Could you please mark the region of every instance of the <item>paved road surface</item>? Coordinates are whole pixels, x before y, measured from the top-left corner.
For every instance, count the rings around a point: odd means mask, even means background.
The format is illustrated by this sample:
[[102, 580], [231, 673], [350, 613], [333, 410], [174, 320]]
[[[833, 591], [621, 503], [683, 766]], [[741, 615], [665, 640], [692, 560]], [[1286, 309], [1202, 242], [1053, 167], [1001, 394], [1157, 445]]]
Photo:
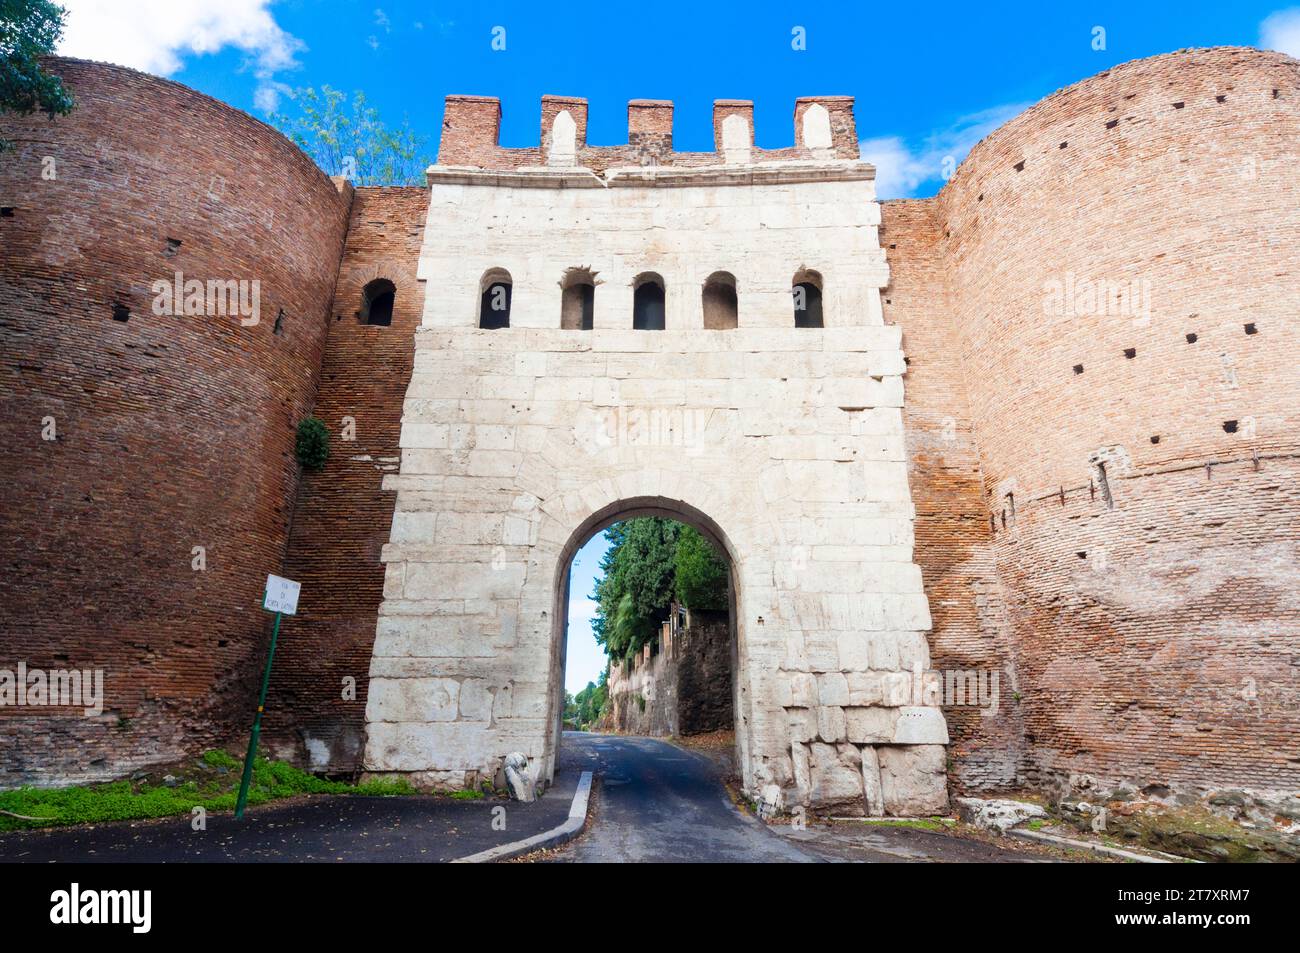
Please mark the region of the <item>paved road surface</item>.
[[[543, 798], [532, 804], [516, 804], [503, 799], [463, 800], [432, 796], [374, 797], [346, 795], [317, 797], [252, 807], [239, 822], [229, 813], [210, 813], [205, 831], [193, 831], [189, 817], [123, 822], [0, 834], [0, 862], [162, 862], [444, 862], [537, 834], [562, 824], [569, 811], [578, 776], [570, 772]], [[497, 830], [492, 811], [505, 808], [506, 831]]]
[[573, 862], [813, 862], [818, 859], [771, 833], [762, 823], [739, 812], [728, 800], [714, 763], [704, 756], [649, 738], [566, 733], [563, 740], [564, 765], [594, 770], [599, 780], [597, 817], [587, 832], [557, 859]]
[[942, 832], [858, 822], [812, 823], [800, 831], [787, 824], [769, 827], [734, 807], [721, 784], [721, 770], [714, 759], [651, 738], [565, 733], [560, 762], [569, 770], [592, 769], [598, 780], [596, 811], [587, 831], [554, 859], [567, 862], [944, 862], [1040, 862], [1057, 859], [1048, 853], [1010, 843], [1002, 846]]

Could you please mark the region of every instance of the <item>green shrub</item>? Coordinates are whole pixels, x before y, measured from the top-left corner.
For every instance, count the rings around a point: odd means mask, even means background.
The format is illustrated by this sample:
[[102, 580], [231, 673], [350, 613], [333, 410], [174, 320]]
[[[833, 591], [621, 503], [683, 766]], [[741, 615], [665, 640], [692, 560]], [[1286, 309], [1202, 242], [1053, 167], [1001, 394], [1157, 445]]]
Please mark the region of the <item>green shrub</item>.
[[319, 470], [324, 466], [329, 454], [329, 433], [324, 423], [316, 417], [309, 417], [299, 423], [296, 436], [295, 451], [298, 462], [306, 469]]

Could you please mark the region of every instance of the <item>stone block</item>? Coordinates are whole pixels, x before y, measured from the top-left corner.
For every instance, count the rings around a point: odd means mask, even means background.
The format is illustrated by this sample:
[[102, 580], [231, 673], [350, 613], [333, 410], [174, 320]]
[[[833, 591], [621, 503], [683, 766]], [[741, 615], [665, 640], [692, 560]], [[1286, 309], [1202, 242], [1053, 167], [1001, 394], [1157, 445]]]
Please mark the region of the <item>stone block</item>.
[[860, 755], [853, 746], [822, 743], [814, 743], [809, 746], [811, 791], [810, 806], [819, 811], [862, 814], [863, 808], [863, 784], [860, 762]]
[[822, 741], [834, 743], [844, 741], [846, 737], [846, 725], [845, 710], [837, 706], [822, 706], [816, 709], [817, 721], [817, 734]]
[[946, 745], [950, 741], [944, 717], [940, 709], [933, 707], [906, 706], [897, 709], [897, 723], [893, 741], [897, 744], [936, 745]]
[[924, 816], [946, 813], [948, 804], [945, 770], [947, 749], [940, 745], [920, 745], [916, 746], [880, 746], [876, 749], [879, 759], [885, 814], [892, 816]]
[[818, 701], [820, 705], [845, 706], [848, 702], [848, 693], [847, 682], [844, 674], [840, 672], [828, 672], [817, 676], [818, 694]]
[[893, 742], [896, 732], [898, 709], [879, 707], [845, 708], [847, 740], [857, 744], [887, 744]]
[[795, 707], [806, 708], [815, 708], [818, 703], [818, 685], [816, 676], [809, 673], [796, 673], [790, 676], [790, 681], [792, 696], [792, 703]]
[[875, 748], [871, 746], [861, 748], [861, 766], [864, 794], [864, 809], [867, 816], [876, 817], [884, 815], [884, 802], [878, 755]]

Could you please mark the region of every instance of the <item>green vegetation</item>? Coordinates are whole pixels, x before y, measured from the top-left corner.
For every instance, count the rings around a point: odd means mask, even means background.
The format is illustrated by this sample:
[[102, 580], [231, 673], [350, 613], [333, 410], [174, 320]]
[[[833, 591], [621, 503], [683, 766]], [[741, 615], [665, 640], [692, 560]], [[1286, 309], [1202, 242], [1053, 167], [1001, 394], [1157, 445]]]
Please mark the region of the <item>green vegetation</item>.
[[674, 599], [691, 609], [703, 610], [727, 608], [728, 564], [699, 532], [673, 520], [649, 517], [618, 522], [605, 531], [611, 545], [600, 564], [602, 575], [592, 596], [598, 607], [592, 623], [596, 639], [615, 662], [631, 657], [654, 638]]
[[608, 674], [607, 670], [601, 673], [599, 683], [589, 682], [586, 687], [577, 693], [576, 697], [566, 693], [565, 720], [576, 725], [581, 729], [588, 729], [599, 720], [607, 700], [607, 682]]
[[[24, 788], [0, 793], [0, 824], [0, 831], [85, 823], [189, 815], [196, 806], [211, 812], [234, 810], [243, 762], [222, 750], [207, 751], [190, 776], [171, 785], [124, 781], [56, 789]], [[321, 779], [288, 764], [258, 757], [255, 761], [248, 804], [258, 804], [303, 794], [355, 794], [375, 796], [395, 796], [415, 793], [407, 782], [382, 780], [355, 784]], [[39, 819], [25, 820], [13, 814]]]
[[[53, 53], [63, 32], [66, 11], [49, 0], [0, 0], [0, 111], [28, 115], [40, 111], [51, 117], [68, 114], [75, 104], [58, 76], [48, 73], [41, 67], [40, 58]], [[12, 144], [0, 138], [0, 152], [10, 149]]]
[[675, 556], [675, 588], [677, 601], [693, 610], [727, 610], [729, 574], [727, 564], [700, 532], [689, 526], [682, 526], [678, 539]]
[[329, 434], [325, 424], [316, 417], [308, 417], [299, 423], [296, 434], [295, 451], [298, 462], [306, 469], [319, 471], [324, 465], [329, 455]]
[[350, 102], [343, 92], [324, 84], [319, 91], [311, 87], [294, 90], [289, 96], [298, 110], [295, 116], [276, 114], [270, 117], [271, 123], [301, 148], [329, 175], [343, 175], [358, 186], [424, 184], [424, 171], [432, 161], [425, 150], [426, 138], [415, 134], [406, 120], [396, 129], [391, 130], [382, 122], [376, 109], [368, 104], [364, 92], [354, 92]]

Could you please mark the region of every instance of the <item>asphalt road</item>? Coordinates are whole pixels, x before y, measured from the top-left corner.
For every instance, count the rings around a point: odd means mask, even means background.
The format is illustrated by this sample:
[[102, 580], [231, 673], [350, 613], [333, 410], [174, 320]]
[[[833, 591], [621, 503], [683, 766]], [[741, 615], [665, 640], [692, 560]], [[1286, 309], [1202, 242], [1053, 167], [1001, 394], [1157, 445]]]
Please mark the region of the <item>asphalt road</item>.
[[811, 823], [799, 830], [787, 824], [769, 826], [735, 808], [722, 785], [722, 769], [714, 759], [653, 738], [570, 733], [563, 735], [562, 764], [569, 769], [592, 770], [597, 779], [596, 808], [587, 830], [551, 860], [580, 863], [675, 862], [880, 862], [1041, 862], [1057, 859], [1044, 852], [983, 842], [945, 832], [859, 822]]
[[586, 833], [555, 859], [580, 863], [619, 862], [814, 862], [818, 859], [771, 833], [761, 822], [740, 812], [728, 799], [715, 763], [704, 756], [652, 738], [565, 733], [565, 761], [593, 771], [598, 779], [598, 804], [595, 817]]
[[540, 833], [562, 824], [568, 814], [578, 777], [570, 772], [534, 804], [519, 804], [503, 799], [461, 800], [425, 795], [394, 797], [320, 796], [252, 807], [238, 822], [231, 813], [210, 813], [205, 830], [193, 831], [190, 817], [121, 822], [0, 834], [0, 862], [164, 863], [293, 862], [437, 862], [448, 861]]

